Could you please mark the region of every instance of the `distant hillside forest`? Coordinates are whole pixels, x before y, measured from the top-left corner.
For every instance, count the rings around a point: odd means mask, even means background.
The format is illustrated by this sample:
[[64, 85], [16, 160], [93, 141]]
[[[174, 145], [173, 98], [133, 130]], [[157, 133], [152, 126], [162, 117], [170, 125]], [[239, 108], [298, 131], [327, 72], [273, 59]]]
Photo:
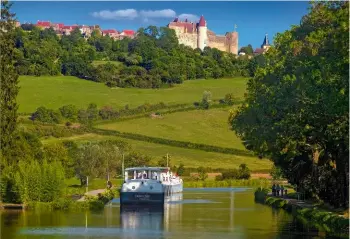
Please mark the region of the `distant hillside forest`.
[[[206, 48], [202, 51], [179, 44], [174, 31], [166, 27], [149, 26], [138, 30], [137, 36], [133, 39], [114, 40], [108, 36], [101, 36], [98, 31], [93, 32], [91, 37], [87, 39], [83, 38], [79, 29], [75, 29], [70, 35], [60, 37], [51, 29], [42, 30], [33, 26], [29, 32], [20, 27], [15, 30], [16, 46], [16, 68], [19, 75], [69, 75], [107, 84], [109, 86], [151, 88], [158, 88], [166, 85], [179, 84], [186, 80], [215, 78], [253, 75], [258, 64], [263, 64], [263, 60], [254, 58], [250, 60], [246, 57], [239, 57], [216, 49]], [[103, 61], [102, 64], [93, 64], [97, 61]]]

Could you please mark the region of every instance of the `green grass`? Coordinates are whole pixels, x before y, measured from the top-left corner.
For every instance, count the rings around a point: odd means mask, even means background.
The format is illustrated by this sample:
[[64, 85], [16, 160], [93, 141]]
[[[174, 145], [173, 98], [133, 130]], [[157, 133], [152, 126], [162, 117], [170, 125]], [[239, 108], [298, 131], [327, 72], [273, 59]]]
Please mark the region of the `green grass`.
[[189, 149], [157, 144], [134, 140], [120, 138], [112, 136], [104, 136], [92, 134], [86, 134], [77, 136], [62, 138], [50, 138], [42, 140], [43, 144], [48, 144], [58, 142], [64, 140], [73, 140], [78, 143], [83, 143], [89, 141], [95, 141], [109, 139], [119, 139], [127, 142], [138, 152], [151, 156], [154, 163], [155, 163], [168, 153], [171, 157], [171, 163], [177, 165], [183, 163], [187, 167], [201, 167], [199, 166], [215, 168], [238, 168], [241, 163], [246, 163], [252, 171], [269, 171], [272, 166], [271, 162], [267, 159], [262, 160], [256, 157], [232, 155], [212, 152], [206, 152], [201, 150]]
[[102, 124], [95, 127], [108, 130], [117, 130], [123, 132], [127, 132], [162, 138], [210, 145], [224, 147], [233, 148], [241, 150], [245, 149], [241, 141], [229, 127], [228, 121], [228, 108], [224, 109], [197, 110], [164, 115], [163, 118], [150, 118], [148, 117], [132, 120]]
[[216, 80], [200, 80], [186, 81], [182, 84], [171, 88], [161, 89], [116, 88], [110, 88], [101, 83], [97, 83], [68, 76], [44, 76], [40, 77], [30, 76], [20, 76], [19, 81], [20, 89], [17, 101], [19, 105], [19, 112], [30, 113], [34, 111], [40, 106], [56, 109], [67, 104], [73, 104], [79, 107], [85, 107], [91, 102], [95, 103], [100, 107], [106, 105], [117, 107], [123, 107], [128, 104], [132, 108], [147, 103], [156, 103], [163, 102], [169, 104], [192, 103], [196, 101], [200, 101], [205, 90], [211, 90], [214, 99], [218, 99], [223, 98], [226, 93], [234, 93], [237, 98], [242, 98], [244, 94], [246, 86], [247, 78], [218, 79]]

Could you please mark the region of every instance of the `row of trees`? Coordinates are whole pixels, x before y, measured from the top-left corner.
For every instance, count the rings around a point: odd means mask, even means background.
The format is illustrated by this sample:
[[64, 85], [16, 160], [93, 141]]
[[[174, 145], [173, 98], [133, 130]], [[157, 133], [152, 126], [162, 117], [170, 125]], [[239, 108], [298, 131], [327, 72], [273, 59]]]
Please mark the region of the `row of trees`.
[[229, 120], [233, 128], [245, 143], [246, 148], [255, 152], [262, 157], [270, 158], [289, 181], [307, 194], [321, 199], [335, 206], [348, 206], [349, 180], [349, 58], [348, 54], [349, 44], [349, 2], [345, 1], [338, 2], [312, 2], [309, 14], [304, 16], [299, 26], [293, 26], [290, 30], [278, 35], [275, 40], [275, 47], [270, 49], [266, 57], [267, 63], [265, 67], [258, 67], [254, 77], [248, 82], [248, 91], [243, 105], [236, 111], [231, 113]]
[[[86, 41], [77, 27], [71, 34], [58, 37], [52, 28], [43, 30], [34, 26], [30, 27], [24, 25], [15, 29], [15, 44], [14, 55], [16, 59], [16, 69], [19, 75], [71, 75], [99, 82], [103, 82], [110, 86], [152, 88], [158, 88], [165, 84], [179, 84], [185, 80], [239, 76], [248, 76], [253, 72], [254, 64], [246, 57], [236, 58], [235, 55], [207, 47], [202, 51], [179, 44], [174, 30], [164, 27], [158, 28], [154, 26], [139, 29], [134, 39], [115, 40], [107, 36], [102, 36], [97, 30], [93, 31], [91, 37]], [[93, 60], [108, 61], [110, 63], [102, 64], [97, 66], [93, 64]]]

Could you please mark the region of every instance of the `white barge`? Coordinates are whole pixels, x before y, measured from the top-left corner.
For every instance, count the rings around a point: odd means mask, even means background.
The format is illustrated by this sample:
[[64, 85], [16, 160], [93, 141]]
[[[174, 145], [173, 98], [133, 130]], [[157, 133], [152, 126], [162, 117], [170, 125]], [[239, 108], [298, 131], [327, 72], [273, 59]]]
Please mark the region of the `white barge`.
[[171, 172], [169, 167], [136, 167], [125, 169], [124, 178], [124, 182], [121, 188], [120, 193], [120, 201], [121, 205], [159, 204], [164, 204], [165, 195], [166, 196], [176, 193], [179, 193], [183, 191], [183, 181], [176, 175]]

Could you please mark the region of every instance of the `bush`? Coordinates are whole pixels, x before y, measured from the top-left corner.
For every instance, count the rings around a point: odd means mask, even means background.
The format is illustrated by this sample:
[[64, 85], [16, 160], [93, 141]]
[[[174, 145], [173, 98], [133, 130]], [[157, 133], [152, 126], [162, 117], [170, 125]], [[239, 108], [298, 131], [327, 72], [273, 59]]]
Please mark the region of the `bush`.
[[184, 175], [185, 169], [184, 164], [181, 163], [177, 169], [177, 173], [179, 176], [183, 176]]
[[249, 179], [250, 177], [250, 171], [246, 164], [241, 164], [239, 167], [239, 169], [235, 169], [227, 170], [223, 172], [222, 173], [222, 177], [217, 177], [217, 180], [238, 179]]
[[59, 108], [60, 111], [62, 116], [65, 118], [70, 120], [74, 122], [75, 121], [77, 120], [78, 112], [78, 110], [74, 105], [70, 104], [71, 105], [66, 105]]
[[15, 181], [22, 202], [38, 201], [43, 202], [51, 202], [61, 197], [63, 192], [64, 185], [65, 173], [63, 168], [59, 162], [46, 163], [46, 159], [41, 165], [38, 161], [31, 160], [33, 161], [20, 161], [18, 171], [16, 172]]
[[39, 107], [31, 116], [31, 120], [35, 121], [39, 121], [45, 123], [56, 123], [56, 124], [60, 123], [61, 118], [61, 114], [60, 111], [56, 111], [43, 107]]

